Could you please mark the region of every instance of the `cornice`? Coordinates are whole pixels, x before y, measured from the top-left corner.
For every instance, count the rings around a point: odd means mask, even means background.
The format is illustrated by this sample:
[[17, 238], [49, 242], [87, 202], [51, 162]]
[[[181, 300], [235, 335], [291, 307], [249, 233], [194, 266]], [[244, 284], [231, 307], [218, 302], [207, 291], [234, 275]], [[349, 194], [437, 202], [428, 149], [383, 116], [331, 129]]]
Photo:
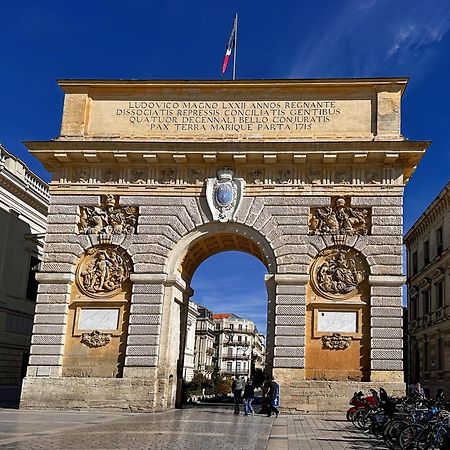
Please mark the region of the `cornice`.
[[235, 142], [177, 141], [154, 142], [111, 140], [77, 140], [60, 139], [51, 141], [31, 141], [26, 143], [32, 154], [38, 158], [50, 172], [69, 166], [107, 165], [122, 166], [143, 166], [152, 167], [159, 164], [181, 167], [191, 164], [211, 165], [215, 164], [244, 166], [255, 164], [271, 166], [291, 164], [301, 167], [324, 165], [331, 167], [353, 165], [359, 167], [401, 167], [405, 183], [409, 178], [429, 145], [429, 141], [382, 141], [314, 142], [263, 141], [259, 142], [239, 141]]
[[418, 239], [420, 239], [421, 235], [426, 232], [429, 227], [435, 223], [438, 216], [443, 216], [445, 212], [450, 206], [450, 181], [447, 184], [427, 208], [406, 234], [404, 237], [405, 244], [409, 247]]
[[408, 77], [394, 77], [392, 78], [333, 78], [311, 79], [258, 79], [236, 80], [151, 80], [123, 79], [119, 80], [113, 79], [59, 79], [57, 82], [64, 92], [71, 92], [75, 89], [101, 88], [118, 89], [122, 90], [127, 87], [134, 88], [155, 88], [159, 89], [166, 86], [172, 89], [188, 89], [199, 88], [203, 89], [214, 88], [239, 90], [240, 89], [258, 88], [267, 89], [271, 87], [287, 87], [291, 89], [297, 87], [305, 88], [310, 87], [315, 89], [323, 87], [344, 88], [353, 87], [386, 87], [399, 86], [403, 94], [409, 79]]
[[42, 214], [46, 216], [48, 212], [49, 200], [50, 196], [47, 191], [47, 197], [42, 196], [41, 192], [37, 191], [19, 179], [12, 178], [10, 173], [4, 172], [0, 172], [0, 185], [3, 187], [13, 195], [25, 202], [26, 204], [35, 209]]

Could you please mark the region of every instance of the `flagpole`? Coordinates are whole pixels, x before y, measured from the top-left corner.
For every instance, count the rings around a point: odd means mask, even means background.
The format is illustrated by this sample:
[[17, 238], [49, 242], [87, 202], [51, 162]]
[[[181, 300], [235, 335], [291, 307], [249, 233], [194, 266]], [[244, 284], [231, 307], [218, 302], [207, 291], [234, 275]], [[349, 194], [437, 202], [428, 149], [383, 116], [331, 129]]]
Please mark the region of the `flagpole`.
[[232, 79], [235, 80], [236, 72], [236, 63], [237, 47], [238, 27], [238, 15], [236, 12], [235, 17], [235, 37], [234, 46], [233, 65], [233, 75]]

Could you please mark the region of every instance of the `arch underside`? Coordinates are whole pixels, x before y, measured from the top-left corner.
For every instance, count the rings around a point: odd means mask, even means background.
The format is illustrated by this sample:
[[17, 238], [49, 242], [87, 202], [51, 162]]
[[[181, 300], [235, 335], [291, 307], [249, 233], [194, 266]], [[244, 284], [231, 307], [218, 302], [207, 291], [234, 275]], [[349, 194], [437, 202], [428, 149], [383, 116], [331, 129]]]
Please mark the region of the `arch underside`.
[[226, 251], [240, 251], [254, 256], [260, 260], [267, 268], [268, 262], [265, 256], [257, 244], [247, 237], [229, 233], [219, 233], [213, 235], [207, 236], [193, 243], [187, 251], [185, 256], [181, 264], [180, 268], [183, 278], [187, 280], [191, 279], [195, 271], [201, 263], [214, 254]]

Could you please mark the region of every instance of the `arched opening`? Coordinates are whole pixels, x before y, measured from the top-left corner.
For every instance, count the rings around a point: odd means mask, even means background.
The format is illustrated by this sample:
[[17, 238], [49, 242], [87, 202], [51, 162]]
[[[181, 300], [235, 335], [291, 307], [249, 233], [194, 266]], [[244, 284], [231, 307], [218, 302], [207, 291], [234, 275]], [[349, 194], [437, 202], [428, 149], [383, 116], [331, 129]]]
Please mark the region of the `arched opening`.
[[[267, 326], [263, 323], [265, 339], [258, 344], [258, 336], [260, 329], [251, 325], [251, 317], [240, 317], [247, 314], [244, 307], [237, 313], [229, 310], [226, 300], [227, 289], [223, 289], [224, 300], [220, 311], [210, 311], [214, 313], [226, 313], [233, 314], [237, 317], [225, 317], [219, 321], [220, 333], [215, 333], [216, 321], [209, 321], [209, 326], [213, 325], [210, 342], [213, 346], [205, 346], [203, 351], [209, 351], [211, 358], [206, 358], [210, 363], [207, 372], [211, 376], [215, 365], [217, 370], [222, 371], [224, 376], [231, 376], [236, 373], [249, 375], [258, 363], [261, 367], [264, 358], [266, 368], [271, 366], [273, 351], [273, 314], [275, 292], [268, 280], [275, 271], [275, 259], [272, 250], [265, 239], [257, 232], [243, 225], [226, 223], [201, 227], [182, 239], [170, 257], [168, 264], [170, 284], [166, 290], [165, 301], [166, 317], [171, 317], [171, 321], [166, 344], [169, 365], [176, 369], [177, 382], [173, 389], [177, 392], [168, 393], [168, 407], [175, 405], [180, 407], [182, 403], [183, 381], [187, 374], [186, 362], [192, 366], [194, 362], [194, 351], [186, 352], [186, 345], [189, 340], [195, 344], [195, 330], [193, 326], [193, 319], [199, 309], [192, 305], [192, 300], [197, 300], [195, 291], [196, 271], [202, 272], [201, 264], [211, 257], [214, 265], [214, 260], [223, 259], [223, 271], [228, 271], [231, 276], [237, 270], [236, 263], [229, 268], [230, 261], [226, 262], [230, 251], [236, 255], [248, 254], [259, 260], [260, 290], [264, 292], [264, 298], [259, 299], [260, 318], [267, 314]], [[244, 266], [250, 259], [237, 256]], [[174, 354], [174, 341], [178, 341], [178, 353]], [[213, 308], [212, 304], [203, 305], [202, 300], [198, 299], [199, 305]], [[262, 359], [252, 361], [255, 356]], [[236, 330], [231, 327], [235, 321]], [[229, 284], [233, 282], [229, 279], [225, 283]], [[266, 288], [262, 287], [265, 280]], [[226, 346], [225, 356], [223, 350]]]
[[264, 278], [268, 271], [259, 259], [241, 251], [224, 251], [213, 255], [202, 262], [195, 271], [191, 283], [194, 294], [189, 301], [183, 374], [184, 390], [185, 399], [190, 398], [221, 396], [229, 392], [232, 377], [253, 378], [258, 388], [263, 378], [266, 352], [265, 345], [267, 330], [267, 291]]

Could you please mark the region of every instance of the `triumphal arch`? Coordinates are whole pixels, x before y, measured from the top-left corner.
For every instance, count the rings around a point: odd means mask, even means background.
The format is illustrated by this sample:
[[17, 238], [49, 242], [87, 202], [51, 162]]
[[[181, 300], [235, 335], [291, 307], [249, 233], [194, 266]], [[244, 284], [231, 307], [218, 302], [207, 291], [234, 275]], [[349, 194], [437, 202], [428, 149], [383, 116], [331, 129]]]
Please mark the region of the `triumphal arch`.
[[280, 382], [283, 406], [290, 409], [325, 410], [344, 406], [354, 390], [383, 385], [390, 393], [403, 390], [402, 343], [402, 190], [429, 143], [405, 140], [400, 131], [401, 99], [408, 80], [401, 78], [386, 79], [191, 81], [60, 80], [65, 96], [61, 133], [56, 140], [26, 143], [31, 151], [53, 175], [44, 260], [38, 277], [40, 282], [28, 375], [24, 381], [21, 406], [28, 408], [116, 408], [157, 411], [174, 407], [179, 399], [191, 278], [198, 265], [211, 255], [228, 249], [251, 253], [265, 264], [268, 301], [267, 369]]

